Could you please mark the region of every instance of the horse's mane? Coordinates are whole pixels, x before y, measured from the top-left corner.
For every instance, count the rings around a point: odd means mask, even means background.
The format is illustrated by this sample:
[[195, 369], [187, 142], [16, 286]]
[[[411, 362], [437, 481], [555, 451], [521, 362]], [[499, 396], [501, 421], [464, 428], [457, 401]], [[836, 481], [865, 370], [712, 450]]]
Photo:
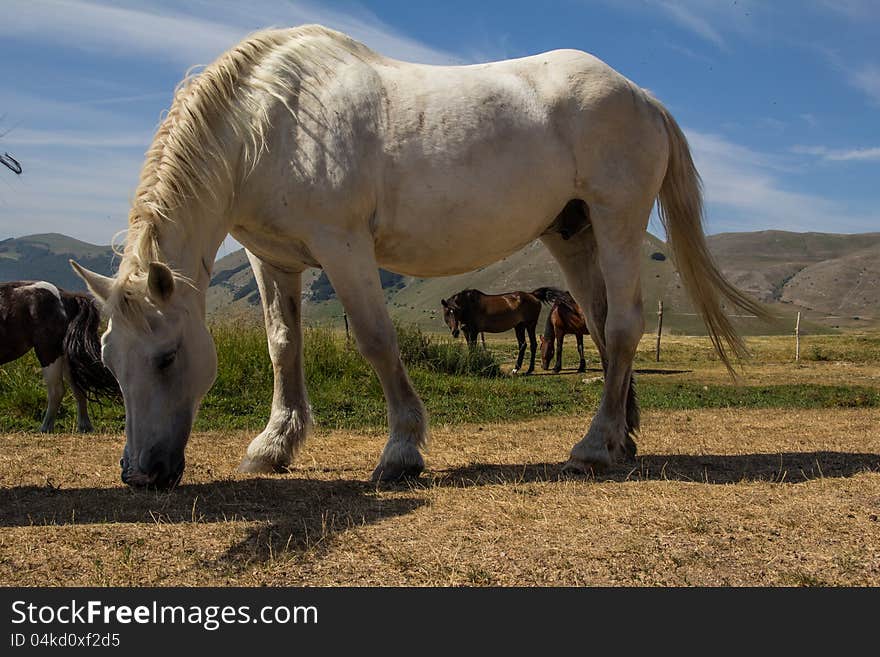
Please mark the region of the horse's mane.
[[[200, 73], [187, 75], [175, 89], [172, 105], [157, 131], [146, 156], [130, 212], [126, 240], [113, 292], [107, 302], [107, 311], [120, 310], [123, 317], [133, 316], [146, 288], [146, 273], [150, 262], [162, 260], [159, 248], [159, 226], [174, 223], [175, 210], [191, 202], [213, 202], [221, 207], [229, 200], [218, 196], [217, 189], [234, 189], [256, 166], [262, 153], [266, 150], [271, 111], [282, 104], [296, 119], [293, 103], [304, 87], [327, 78], [333, 74], [332, 58], [349, 54], [366, 60], [377, 56], [370, 49], [343, 34], [318, 25], [307, 25], [289, 29], [260, 31], [250, 36], [222, 55]], [[176, 229], [186, 233], [188, 226], [179, 224]]]

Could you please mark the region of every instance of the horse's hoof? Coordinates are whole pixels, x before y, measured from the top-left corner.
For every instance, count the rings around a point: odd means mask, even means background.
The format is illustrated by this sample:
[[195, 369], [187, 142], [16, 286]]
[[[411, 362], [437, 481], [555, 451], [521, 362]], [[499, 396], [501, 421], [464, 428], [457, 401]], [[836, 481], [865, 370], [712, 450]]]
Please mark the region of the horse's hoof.
[[586, 368], [584, 365], [577, 370], [578, 373], [584, 373], [586, 372]]
[[627, 434], [625, 444], [625, 456], [626, 460], [630, 461], [634, 461], [636, 459], [637, 451], [637, 446], [635, 442], [631, 436]]
[[583, 460], [570, 457], [562, 467], [562, 473], [567, 475], [588, 476], [599, 474], [606, 469], [607, 465], [602, 463], [587, 462]]
[[284, 465], [275, 464], [269, 460], [245, 456], [237, 468], [237, 472], [249, 474], [263, 474], [282, 473], [287, 471], [288, 467]]
[[370, 480], [374, 483], [395, 483], [404, 481], [417, 479], [423, 470], [422, 464], [401, 465], [387, 464], [380, 464], [373, 472]]
[[553, 371], [555, 374], [559, 374], [561, 372], [561, 368], [554, 368]]

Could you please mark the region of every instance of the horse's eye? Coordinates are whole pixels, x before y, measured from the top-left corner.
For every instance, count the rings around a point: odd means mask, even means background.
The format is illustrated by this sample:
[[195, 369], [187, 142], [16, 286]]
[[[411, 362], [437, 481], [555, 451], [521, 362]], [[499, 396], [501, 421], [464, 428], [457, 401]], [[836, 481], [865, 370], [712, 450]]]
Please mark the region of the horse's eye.
[[160, 370], [164, 370], [171, 366], [176, 359], [177, 351], [166, 352], [168, 353], [163, 354], [157, 358], [157, 368]]

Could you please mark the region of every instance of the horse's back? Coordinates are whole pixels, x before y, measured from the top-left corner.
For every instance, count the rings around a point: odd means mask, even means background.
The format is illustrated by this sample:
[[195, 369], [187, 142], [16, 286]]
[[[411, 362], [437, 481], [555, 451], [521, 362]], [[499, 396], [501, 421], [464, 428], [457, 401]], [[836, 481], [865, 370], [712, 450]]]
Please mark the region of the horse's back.
[[6, 363], [21, 357], [32, 348], [36, 348], [41, 365], [46, 366], [61, 355], [61, 344], [66, 330], [67, 322], [66, 314], [61, 303], [61, 290], [54, 285], [44, 281], [16, 281], [0, 285], [0, 328], [3, 334], [3, 339], [0, 343], [0, 363]]

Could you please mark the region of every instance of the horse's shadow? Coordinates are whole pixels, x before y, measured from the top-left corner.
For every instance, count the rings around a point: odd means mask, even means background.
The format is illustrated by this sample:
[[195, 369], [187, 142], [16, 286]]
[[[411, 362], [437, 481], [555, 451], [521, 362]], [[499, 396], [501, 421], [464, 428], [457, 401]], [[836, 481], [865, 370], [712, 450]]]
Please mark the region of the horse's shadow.
[[240, 570], [251, 564], [264, 562], [284, 553], [325, 553], [332, 544], [334, 537], [349, 528], [371, 524], [412, 512], [428, 502], [416, 496], [377, 495], [375, 486], [365, 481], [296, 479], [292, 478], [232, 480], [180, 486], [170, 492], [138, 491], [125, 488], [58, 488], [51, 485], [0, 488], [0, 527], [126, 523], [163, 524], [206, 523], [227, 523], [231, 521], [246, 521], [257, 523], [249, 527], [244, 538], [236, 542], [215, 560], [216, 564]]
[[[565, 368], [557, 372], [552, 369], [538, 371], [536, 368], [535, 375], [544, 376], [586, 375], [591, 373], [604, 374], [602, 367], [587, 367], [583, 372], [575, 368]], [[639, 368], [632, 371], [639, 375], [671, 375], [692, 373], [692, 370], [684, 369]]]
[[[219, 528], [233, 520], [256, 523], [210, 564], [238, 571], [286, 553], [325, 554], [336, 536], [347, 529], [409, 514], [429, 502], [417, 492], [420, 486], [467, 487], [513, 483], [550, 482], [566, 478], [560, 462], [517, 464], [477, 464], [427, 472], [416, 484], [396, 486], [397, 495], [379, 495], [374, 485], [360, 480], [323, 480], [295, 478], [232, 480], [183, 485], [168, 493], [132, 490], [125, 488], [60, 488], [52, 485], [0, 488], [0, 527], [51, 526], [121, 523], [163, 524], [216, 523]], [[823, 478], [843, 478], [867, 471], [880, 472], [880, 454], [821, 451], [769, 454], [721, 455], [642, 455], [633, 463], [599, 474], [595, 480], [620, 482], [666, 480], [720, 484], [753, 481], [800, 483]]]
[[466, 487], [516, 482], [526, 483], [551, 481], [567, 478], [591, 479], [617, 482], [667, 480], [716, 484], [727, 484], [741, 482], [801, 483], [822, 478], [842, 478], [865, 472], [880, 472], [880, 454], [820, 451], [816, 452], [765, 453], [733, 455], [644, 455], [627, 464], [619, 465], [597, 475], [579, 476], [565, 474], [562, 463], [498, 464], [477, 464], [442, 470], [434, 471], [428, 481], [432, 486]]

